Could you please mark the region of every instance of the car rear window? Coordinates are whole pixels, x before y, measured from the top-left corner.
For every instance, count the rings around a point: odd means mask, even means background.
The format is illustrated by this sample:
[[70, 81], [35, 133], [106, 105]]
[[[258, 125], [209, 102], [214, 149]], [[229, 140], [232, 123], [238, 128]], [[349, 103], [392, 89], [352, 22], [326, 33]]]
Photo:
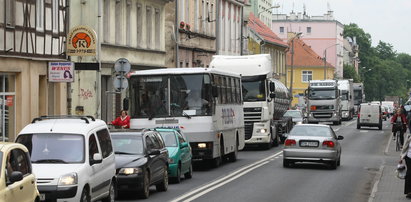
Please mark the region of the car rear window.
[[289, 136], [312, 136], [327, 137], [332, 137], [330, 129], [326, 127], [311, 126], [305, 125], [301, 125], [303, 126], [295, 126], [291, 131]]
[[112, 135], [113, 146], [114, 148], [115, 154], [132, 154], [130, 155], [139, 154], [143, 154], [144, 152], [143, 142], [141, 136], [135, 137], [137, 136], [123, 135]]
[[178, 145], [177, 146], [177, 141], [174, 131], [159, 131], [159, 132], [163, 139], [165, 143], [165, 146], [168, 147], [177, 147]]

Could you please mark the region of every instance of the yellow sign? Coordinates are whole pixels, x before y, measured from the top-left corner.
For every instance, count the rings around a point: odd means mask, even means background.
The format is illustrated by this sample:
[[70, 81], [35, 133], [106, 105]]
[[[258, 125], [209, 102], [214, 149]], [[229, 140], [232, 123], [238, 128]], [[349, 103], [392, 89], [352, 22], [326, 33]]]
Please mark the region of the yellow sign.
[[67, 42], [67, 55], [72, 56], [96, 56], [96, 34], [94, 30], [86, 26], [76, 26], [69, 31]]

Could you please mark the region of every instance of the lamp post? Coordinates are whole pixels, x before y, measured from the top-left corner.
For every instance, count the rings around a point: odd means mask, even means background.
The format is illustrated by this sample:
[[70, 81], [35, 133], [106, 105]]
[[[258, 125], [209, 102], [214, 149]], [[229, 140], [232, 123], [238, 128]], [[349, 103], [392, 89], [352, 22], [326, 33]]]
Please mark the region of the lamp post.
[[293, 92], [292, 94], [293, 86], [293, 69], [294, 63], [293, 65], [294, 51], [294, 40], [295, 38], [299, 38], [302, 34], [301, 32], [297, 33], [296, 32], [295, 36], [291, 38], [291, 65], [290, 69], [291, 67], [290, 82], [290, 94], [293, 98]]
[[327, 51], [326, 53], [327, 49], [328, 49], [335, 46], [339, 45], [341, 44], [334, 44], [324, 49], [324, 59], [323, 57], [324, 63], [324, 80], [328, 78], [326, 78], [327, 72], [327, 68], [326, 63], [327, 63], [326, 59], [327, 55]]

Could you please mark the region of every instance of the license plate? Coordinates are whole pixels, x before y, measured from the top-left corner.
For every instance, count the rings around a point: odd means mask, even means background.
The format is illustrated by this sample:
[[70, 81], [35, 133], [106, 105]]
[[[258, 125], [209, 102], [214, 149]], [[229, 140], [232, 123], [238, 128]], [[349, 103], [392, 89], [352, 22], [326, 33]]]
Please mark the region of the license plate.
[[301, 141], [300, 146], [305, 147], [318, 147], [318, 142], [302, 142]]
[[40, 194], [40, 201], [45, 201], [46, 199], [45, 194]]
[[369, 122], [371, 120], [369, 119], [362, 119], [362, 122]]

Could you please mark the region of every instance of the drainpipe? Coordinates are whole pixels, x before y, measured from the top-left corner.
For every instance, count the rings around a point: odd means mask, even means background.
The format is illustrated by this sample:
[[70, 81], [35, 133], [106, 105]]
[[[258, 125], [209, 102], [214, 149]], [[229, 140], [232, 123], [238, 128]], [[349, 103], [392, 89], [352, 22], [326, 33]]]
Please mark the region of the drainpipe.
[[[220, 8], [221, 10], [220, 6], [222, 1], [217, 1], [216, 10], [217, 15], [216, 18], [216, 27], [215, 31], [216, 29], [216, 52], [218, 56], [220, 53], [220, 46], [221, 40], [219, 36], [217, 36], [218, 35], [220, 34], [220, 21], [221, 17]], [[220, 36], [223, 37], [225, 36]]]
[[175, 27], [175, 49], [176, 53], [175, 58], [176, 66], [177, 68], [181, 67], [179, 65], [179, 30], [178, 13], [178, 0], [176, 0], [175, 3], [176, 4], [175, 7], [175, 24], [176, 22]]

